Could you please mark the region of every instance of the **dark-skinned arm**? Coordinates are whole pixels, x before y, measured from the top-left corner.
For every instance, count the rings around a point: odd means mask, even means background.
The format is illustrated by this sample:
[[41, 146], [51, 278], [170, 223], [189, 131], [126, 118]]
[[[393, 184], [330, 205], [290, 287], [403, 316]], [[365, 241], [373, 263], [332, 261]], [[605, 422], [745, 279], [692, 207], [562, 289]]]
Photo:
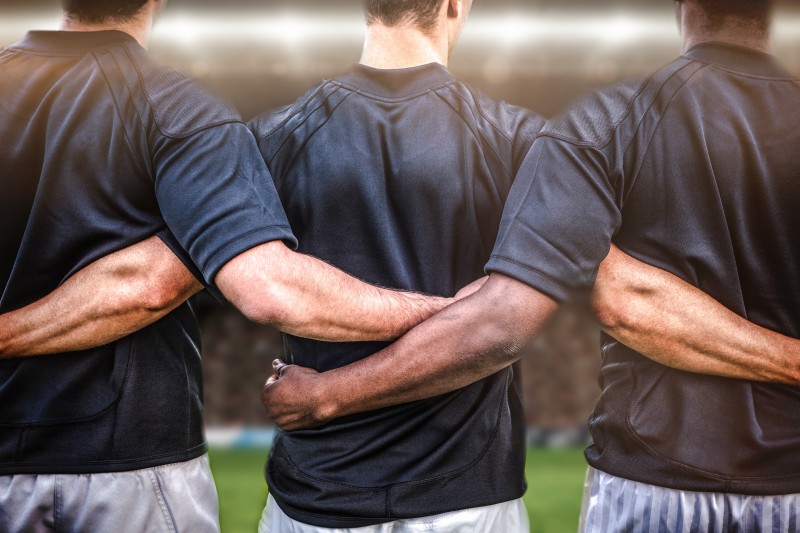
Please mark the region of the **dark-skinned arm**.
[[472, 295], [452, 305], [412, 330], [391, 346], [372, 356], [342, 368], [321, 374], [297, 366], [275, 367], [282, 377], [267, 384], [262, 398], [269, 415], [281, 428], [288, 430], [317, 426], [333, 418], [436, 396], [465, 386], [495, 373], [519, 359], [523, 348], [534, 338], [558, 307], [554, 301], [528, 286], [511, 278], [493, 273], [482, 288]]
[[[412, 331], [390, 348], [352, 365], [323, 374], [307, 369], [275, 362], [276, 375], [267, 382], [262, 399], [268, 413], [281, 428], [288, 430], [317, 426], [338, 417], [442, 394], [470, 384], [516, 361], [519, 347], [532, 337], [556, 305], [525, 285], [495, 274], [481, 291], [463, 302], [454, 305]], [[625, 344], [662, 364], [688, 371], [735, 378], [800, 385], [800, 342], [753, 324], [729, 310], [695, 287], [664, 271], [638, 261], [614, 247], [600, 268], [592, 303], [607, 332]]]
[[800, 385], [800, 342], [752, 323], [731, 311], [697, 288], [670, 273], [643, 263], [614, 247], [600, 268], [593, 296], [592, 304], [605, 331], [624, 344], [661, 364], [691, 372], [758, 381]]
[[188, 298], [202, 289], [202, 285], [158, 237], [152, 237], [147, 240], [104, 257], [82, 269], [49, 295], [31, 305], [0, 316], [0, 358], [35, 356], [82, 350], [110, 343], [151, 324], [169, 313]]

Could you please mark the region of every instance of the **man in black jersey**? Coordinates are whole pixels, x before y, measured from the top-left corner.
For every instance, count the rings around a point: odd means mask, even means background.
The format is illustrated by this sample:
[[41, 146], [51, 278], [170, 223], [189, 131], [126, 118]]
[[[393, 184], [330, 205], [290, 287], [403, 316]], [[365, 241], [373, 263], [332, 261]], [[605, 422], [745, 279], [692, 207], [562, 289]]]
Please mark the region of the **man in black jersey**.
[[[299, 250], [326, 261], [359, 278], [383, 286], [447, 296], [480, 277], [495, 240], [505, 200], [519, 166], [545, 121], [536, 114], [486, 97], [454, 77], [445, 66], [471, 9], [471, 0], [371, 0], [366, 7], [367, 24], [365, 44], [360, 62], [339, 76], [316, 85], [291, 106], [261, 115], [250, 124], [299, 243]], [[525, 428], [518, 371], [510, 367], [472, 385], [436, 398], [337, 420], [319, 429], [278, 435], [266, 470], [270, 496], [260, 527], [261, 532], [350, 530], [384, 531], [389, 526], [405, 532], [424, 526], [443, 533], [465, 530], [521, 533], [529, 530], [527, 513], [520, 497], [524, 494]], [[292, 337], [288, 339], [290, 361], [322, 372], [365, 358], [389, 343], [334, 344]]]
[[[800, 337], [800, 151], [800, 85], [769, 54], [769, 24], [773, 6], [770, 0], [686, 0], [677, 4], [685, 45], [685, 55], [647, 79], [600, 92], [547, 125], [534, 144], [511, 191], [488, 271], [491, 278], [476, 294], [444, 310], [377, 355], [323, 374], [278, 364], [279, 374], [265, 390], [265, 403], [280, 424], [291, 430], [340, 417], [442, 394], [489, 375], [518, 358], [519, 348], [531, 339], [570, 290], [591, 285], [612, 241], [628, 253], [667, 272], [642, 271], [632, 295], [660, 290], [667, 283], [678, 282], [700, 288], [732, 310], [707, 312], [710, 300], [696, 293], [690, 298], [664, 292], [662, 300], [635, 301], [626, 290], [609, 292], [604, 284], [619, 275], [613, 256], [599, 271], [597, 302], [618, 301], [601, 314], [609, 331], [628, 346], [606, 337], [601, 375], [603, 394], [589, 425], [595, 442], [586, 452], [592, 467], [582, 526], [586, 532], [687, 531], [796, 531], [800, 488], [800, 353], [795, 342], [779, 334]], [[737, 326], [717, 329], [714, 322], [723, 317], [748, 329], [744, 316], [765, 329], [744, 336]], [[687, 315], [677, 320], [659, 317], [659, 309], [683, 306]], [[630, 319], [651, 313], [653, 320], [630, 329]], [[665, 346], [684, 345], [669, 355]]]
[[[163, 6], [162, 0], [65, 0], [62, 32], [30, 32], [25, 40], [0, 51], [0, 213], [4, 224], [0, 240], [0, 312], [14, 311], [43, 297], [71, 277], [69, 297], [31, 305], [19, 321], [21, 344], [7, 336], [14, 319], [2, 326], [6, 358], [0, 362], [0, 531], [11, 532], [54, 530], [87, 531], [218, 531], [216, 495], [208, 466], [202, 423], [202, 386], [197, 322], [186, 298], [202, 287], [195, 275], [255, 320], [276, 325], [293, 333], [333, 341], [390, 340], [452, 301], [371, 287], [315, 259], [290, 251], [296, 242], [253, 137], [236, 112], [188, 78], [154, 63], [145, 50], [154, 18]], [[98, 260], [103, 271], [90, 279], [76, 272]], [[78, 353], [33, 359], [20, 356], [92, 348]], [[118, 298], [108, 288], [106, 274], [113, 277]], [[134, 306], [125, 295], [133, 290], [138, 295]]]

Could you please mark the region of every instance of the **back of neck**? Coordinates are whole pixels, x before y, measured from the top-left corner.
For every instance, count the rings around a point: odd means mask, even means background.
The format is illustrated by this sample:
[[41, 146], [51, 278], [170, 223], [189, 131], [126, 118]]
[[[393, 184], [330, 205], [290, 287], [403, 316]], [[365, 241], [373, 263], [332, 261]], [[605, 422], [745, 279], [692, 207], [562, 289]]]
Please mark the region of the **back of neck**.
[[767, 53], [772, 53], [769, 26], [747, 18], [729, 17], [722, 22], [716, 25], [709, 24], [701, 19], [685, 20], [683, 24], [684, 44], [684, 52], [695, 46], [705, 42], [719, 42], [732, 44], [753, 49]]
[[397, 69], [414, 67], [430, 63], [439, 63], [447, 67], [448, 53], [447, 31], [432, 30], [430, 35], [411, 25], [404, 24], [392, 27], [387, 26], [375, 21], [367, 27], [364, 49], [360, 61], [362, 65], [380, 69]]
[[142, 17], [138, 17], [125, 22], [112, 21], [96, 23], [89, 23], [78, 20], [65, 14], [59, 29], [63, 31], [79, 32], [118, 31], [126, 33], [132, 36], [144, 48], [148, 47], [151, 29], [151, 23]]

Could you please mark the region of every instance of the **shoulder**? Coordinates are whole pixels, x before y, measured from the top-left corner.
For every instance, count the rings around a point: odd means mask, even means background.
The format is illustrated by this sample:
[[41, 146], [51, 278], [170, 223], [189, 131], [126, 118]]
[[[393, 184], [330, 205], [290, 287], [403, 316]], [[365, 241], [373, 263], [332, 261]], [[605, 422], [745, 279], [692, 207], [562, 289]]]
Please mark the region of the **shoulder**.
[[600, 148], [608, 144], [623, 125], [627, 123], [634, 129], [646, 114], [662, 107], [653, 105], [660, 99], [668, 104], [673, 95], [682, 88], [686, 80], [703, 65], [681, 58], [647, 77], [625, 82], [597, 91], [570, 107], [567, 111], [551, 120], [541, 132], [543, 136], [554, 137], [570, 143]]
[[447, 89], [459, 94], [471, 108], [475, 117], [479, 122], [483, 122], [495, 129], [500, 134], [515, 142], [522, 140], [532, 143], [539, 131], [544, 127], [546, 120], [540, 115], [532, 110], [523, 107], [510, 104], [504, 101], [490, 97], [482, 91], [458, 79], [456, 82], [448, 85]]
[[636, 99], [642, 93], [649, 79], [641, 79], [600, 90], [573, 105], [564, 113], [552, 119], [542, 131], [542, 135], [559, 138], [572, 143], [601, 146], [607, 144], [611, 138], [615, 129], [622, 123], [632, 110], [633, 104]]
[[294, 102], [289, 105], [269, 110], [260, 115], [249, 122], [249, 127], [259, 142], [281, 130], [296, 120], [301, 121], [317, 108], [316, 103], [323, 101], [338, 88], [338, 84], [325, 80], [314, 86]]
[[159, 64], [144, 50], [136, 46], [125, 46], [125, 52], [137, 74], [144, 94], [152, 110], [152, 115], [157, 127], [165, 136], [178, 138], [190, 136], [202, 130], [229, 123], [241, 123], [241, 117], [232, 105], [192, 78], [169, 67]]

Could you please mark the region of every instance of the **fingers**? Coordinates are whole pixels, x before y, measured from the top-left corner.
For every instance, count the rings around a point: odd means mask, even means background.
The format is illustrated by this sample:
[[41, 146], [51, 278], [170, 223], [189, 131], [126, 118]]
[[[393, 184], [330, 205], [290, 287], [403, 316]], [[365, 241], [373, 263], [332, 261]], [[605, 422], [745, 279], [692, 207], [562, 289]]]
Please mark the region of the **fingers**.
[[287, 364], [280, 359], [275, 359], [272, 364], [273, 369], [274, 373], [269, 377], [264, 386], [265, 390], [276, 383], [282, 378], [284, 373], [289, 367], [294, 366]]
[[274, 372], [279, 378], [283, 376], [283, 372], [290, 367], [295, 365], [287, 364], [280, 359], [275, 359], [272, 364]]

